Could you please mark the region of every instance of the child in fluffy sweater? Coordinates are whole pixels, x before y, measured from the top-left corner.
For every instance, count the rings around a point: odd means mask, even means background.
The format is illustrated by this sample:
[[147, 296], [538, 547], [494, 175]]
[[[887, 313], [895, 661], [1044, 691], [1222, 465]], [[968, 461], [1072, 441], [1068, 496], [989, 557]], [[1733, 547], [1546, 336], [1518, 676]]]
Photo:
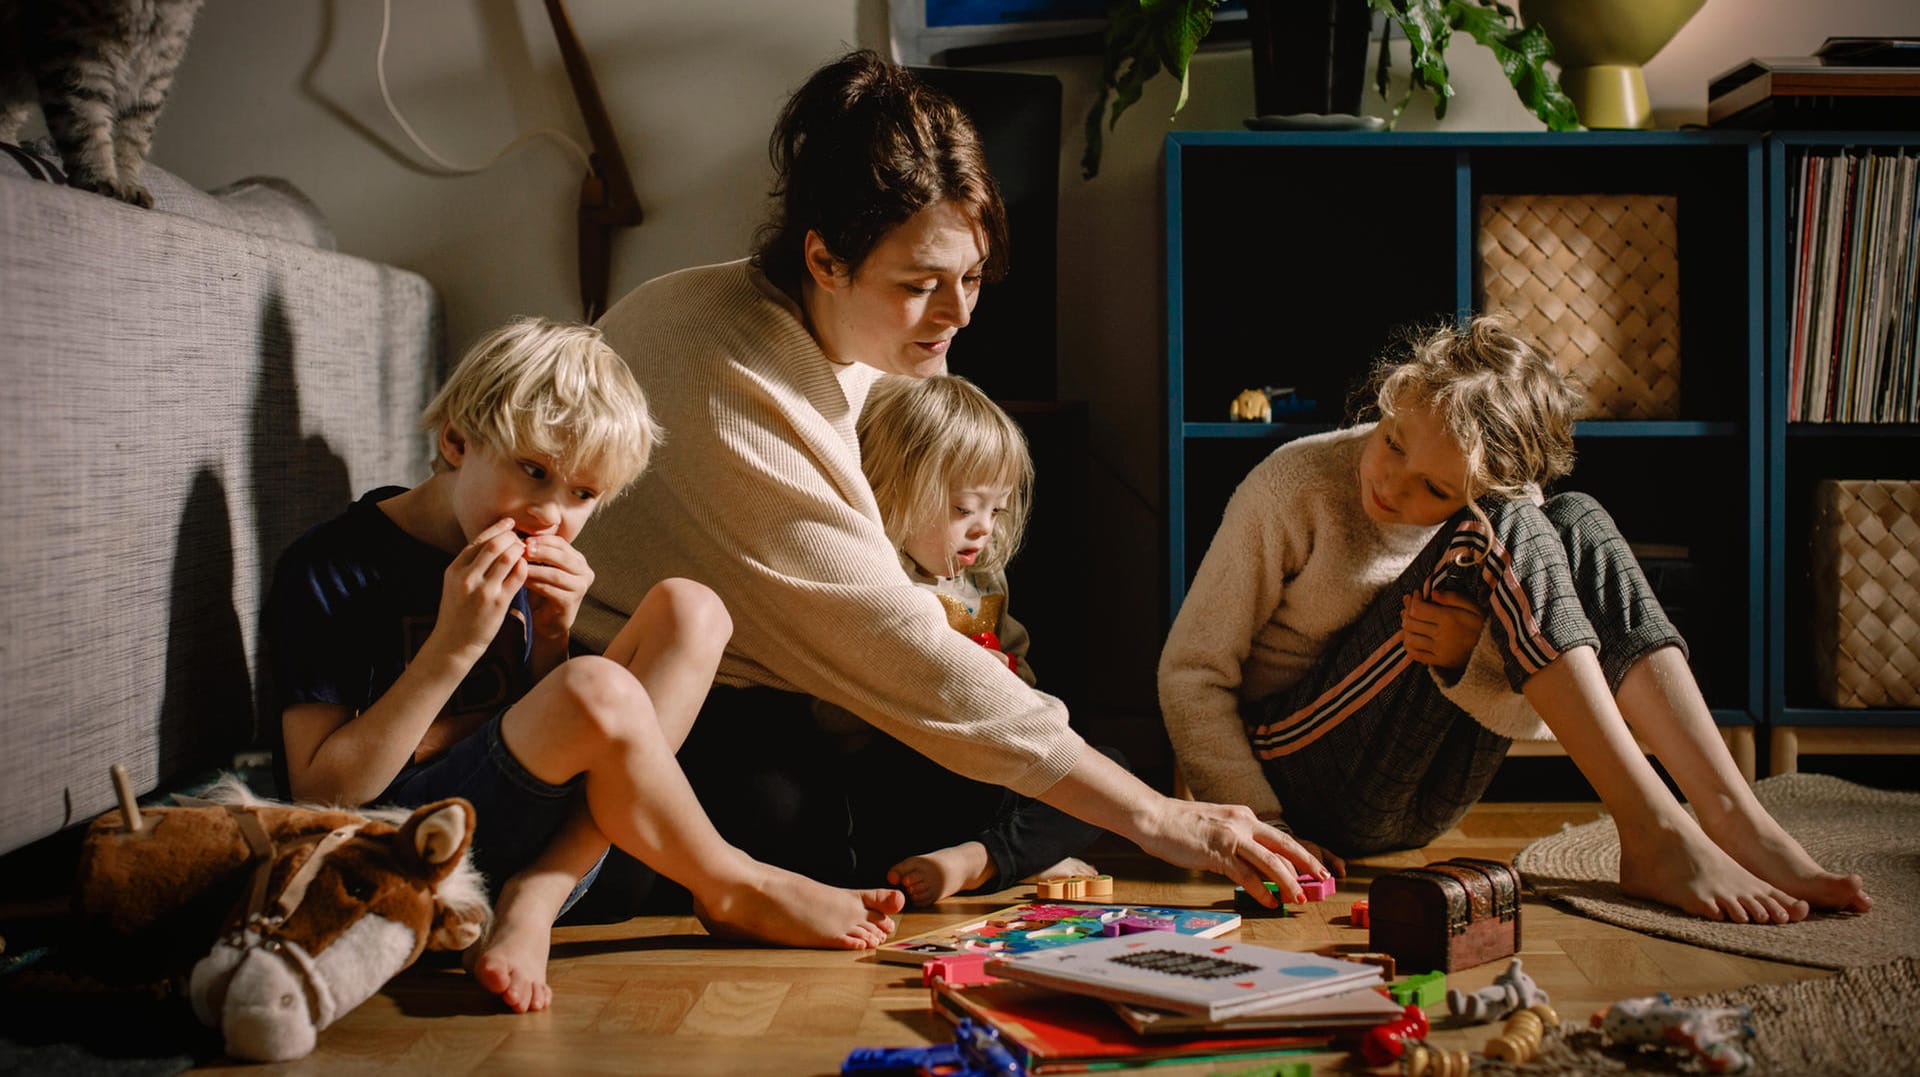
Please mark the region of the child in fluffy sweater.
[[[1485, 789], [1514, 739], [1557, 738], [1603, 800], [1620, 831], [1622, 889], [1706, 918], [1763, 923], [1797, 922], [1813, 907], [1866, 910], [1861, 879], [1823, 871], [1757, 802], [1733, 763], [1688, 667], [1685, 649], [1607, 513], [1584, 493], [1541, 498], [1541, 486], [1571, 471], [1577, 391], [1538, 349], [1492, 316], [1417, 337], [1406, 357], [1382, 364], [1365, 398], [1378, 420], [1297, 440], [1274, 451], [1237, 487], [1173, 627], [1158, 670], [1162, 708], [1182, 775], [1201, 799], [1248, 804], [1338, 870], [1343, 857], [1425, 845], [1457, 822]], [[1699, 816], [1685, 812], [1635, 744], [1636, 733], [1665, 765]]]

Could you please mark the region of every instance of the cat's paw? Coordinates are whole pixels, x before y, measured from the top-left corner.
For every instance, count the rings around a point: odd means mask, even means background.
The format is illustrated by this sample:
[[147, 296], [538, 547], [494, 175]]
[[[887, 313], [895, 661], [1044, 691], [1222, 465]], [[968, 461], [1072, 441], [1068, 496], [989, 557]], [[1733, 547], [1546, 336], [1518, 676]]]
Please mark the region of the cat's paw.
[[120, 186], [113, 194], [121, 200], [141, 208], [151, 208], [153, 204], [153, 198], [151, 194], [144, 186], [137, 184]]

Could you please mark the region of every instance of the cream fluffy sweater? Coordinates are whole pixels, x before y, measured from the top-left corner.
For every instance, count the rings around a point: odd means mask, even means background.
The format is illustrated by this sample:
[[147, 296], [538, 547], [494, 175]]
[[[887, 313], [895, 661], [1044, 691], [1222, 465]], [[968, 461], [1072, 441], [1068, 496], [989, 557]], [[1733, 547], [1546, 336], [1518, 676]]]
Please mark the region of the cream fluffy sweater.
[[[1338, 633], [1359, 618], [1381, 589], [1396, 581], [1438, 528], [1374, 523], [1361, 506], [1358, 481], [1360, 455], [1372, 423], [1295, 440], [1277, 449], [1251, 471], [1233, 494], [1168, 638], [1159, 667], [1159, 700], [1180, 771], [1200, 800], [1247, 804], [1265, 819], [1281, 817], [1280, 800], [1251, 749], [1240, 707], [1286, 690], [1304, 677]], [[1454, 685], [1432, 672], [1443, 693], [1490, 729], [1521, 740], [1550, 737], [1526, 701], [1508, 685], [1491, 632], [1484, 631], [1468, 668]]]
[[642, 480], [588, 523], [578, 545], [597, 574], [575, 628], [582, 641], [603, 649], [650, 587], [668, 577], [704, 582], [724, 600], [735, 628], [717, 677], [723, 685], [760, 685], [806, 693], [850, 711], [953, 771], [1035, 797], [1075, 766], [1085, 748], [1060, 701], [1030, 687], [987, 651], [950, 628], [938, 598], [907, 580], [860, 467], [855, 421], [879, 370], [830, 362], [806, 328], [798, 306], [744, 261], [685, 270], [644, 283], [615, 304], [598, 323], [612, 347], [629, 363], [666, 435]]

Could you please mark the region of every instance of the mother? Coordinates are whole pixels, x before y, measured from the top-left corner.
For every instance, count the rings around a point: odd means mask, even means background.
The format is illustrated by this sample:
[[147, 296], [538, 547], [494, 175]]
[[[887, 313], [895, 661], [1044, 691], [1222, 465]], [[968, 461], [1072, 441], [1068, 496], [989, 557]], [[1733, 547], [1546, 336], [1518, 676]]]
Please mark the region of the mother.
[[[680, 759], [720, 831], [755, 856], [832, 882], [875, 881], [901, 856], [960, 841], [989, 821], [1007, 789], [1123, 836], [1167, 862], [1222, 873], [1258, 894], [1268, 878], [1297, 901], [1296, 869], [1325, 874], [1306, 850], [1243, 807], [1180, 801], [1155, 792], [1073, 732], [1063, 703], [1035, 690], [947, 624], [940, 605], [905, 579], [861, 469], [854, 424], [870, 386], [885, 373], [922, 377], [944, 371], [953, 336], [968, 323], [982, 280], [1000, 276], [1006, 259], [1004, 209], [972, 126], [952, 101], [869, 52], [854, 52], [819, 69], [786, 105], [770, 141], [777, 206], [750, 259], [672, 273], [639, 286], [607, 311], [599, 327], [634, 370], [668, 435], [634, 494], [606, 507], [580, 545], [599, 573], [575, 629], [590, 643], [604, 644], [654, 583], [673, 576], [700, 579], [723, 598], [736, 626], [715, 686]], [[839, 705], [872, 725], [851, 735], [821, 727], [811, 715], [809, 696]]]

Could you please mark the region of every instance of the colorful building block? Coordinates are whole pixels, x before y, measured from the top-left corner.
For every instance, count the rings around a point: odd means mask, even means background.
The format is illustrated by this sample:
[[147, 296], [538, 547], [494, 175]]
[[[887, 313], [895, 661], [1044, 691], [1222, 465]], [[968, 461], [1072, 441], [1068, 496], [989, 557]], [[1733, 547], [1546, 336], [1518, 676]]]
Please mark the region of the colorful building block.
[[1336, 891], [1337, 885], [1336, 881], [1332, 879], [1324, 880], [1312, 877], [1301, 877], [1298, 882], [1304, 894], [1305, 901], [1310, 902], [1324, 901]]
[[[1234, 895], [1234, 907], [1244, 918], [1283, 918], [1293, 915], [1282, 902], [1271, 908], [1262, 904], [1242, 887], [1236, 887]], [[1267, 882], [1265, 887], [1278, 898], [1277, 883]]]
[[1369, 906], [1367, 901], [1360, 900], [1354, 902], [1350, 908], [1349, 919], [1350, 926], [1357, 928], [1369, 928]]
[[1113, 881], [1111, 875], [1075, 875], [1044, 878], [1036, 882], [1036, 897], [1040, 900], [1103, 901], [1111, 899], [1113, 892]]
[[937, 957], [930, 959], [921, 966], [924, 986], [931, 987], [937, 979], [954, 986], [965, 986], [996, 983], [1001, 979], [984, 972], [984, 965], [990, 954], [980, 953]]
[[1418, 1005], [1425, 1009], [1437, 1008], [1444, 1003], [1446, 994], [1445, 974], [1437, 970], [1410, 976], [1388, 987], [1390, 996], [1403, 1005]]

